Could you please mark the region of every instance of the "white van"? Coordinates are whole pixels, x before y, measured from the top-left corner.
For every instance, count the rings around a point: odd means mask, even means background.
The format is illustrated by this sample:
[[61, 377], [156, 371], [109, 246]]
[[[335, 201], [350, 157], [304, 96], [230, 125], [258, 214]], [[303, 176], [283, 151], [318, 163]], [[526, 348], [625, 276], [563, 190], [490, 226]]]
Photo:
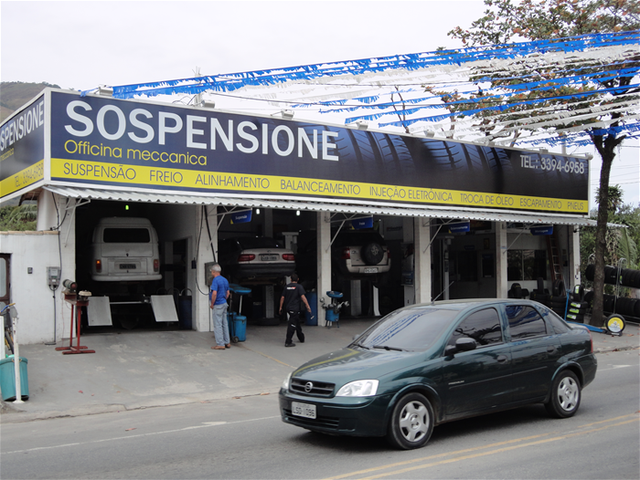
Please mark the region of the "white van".
[[140, 281], [152, 281], [161, 279], [159, 257], [159, 250], [157, 233], [149, 220], [145, 218], [112, 217], [100, 219], [93, 233], [91, 253], [91, 276], [94, 281], [107, 282]]

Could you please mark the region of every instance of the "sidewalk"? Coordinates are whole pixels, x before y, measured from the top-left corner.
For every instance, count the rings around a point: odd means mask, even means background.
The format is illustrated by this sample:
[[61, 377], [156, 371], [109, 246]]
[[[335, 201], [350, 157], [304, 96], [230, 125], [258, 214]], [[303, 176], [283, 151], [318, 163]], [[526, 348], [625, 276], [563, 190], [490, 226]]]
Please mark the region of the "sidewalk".
[[[29, 399], [21, 404], [2, 402], [1, 424], [67, 416], [74, 416], [209, 401], [217, 399], [266, 394], [276, 395], [285, 376], [302, 363], [319, 355], [347, 345], [354, 336], [373, 323], [374, 319], [342, 319], [339, 327], [305, 326], [306, 342], [293, 348], [284, 348], [286, 325], [272, 326], [247, 325], [246, 341], [234, 344], [225, 351], [211, 350], [214, 343], [211, 332], [177, 331], [129, 331], [124, 333], [88, 334], [81, 337], [81, 344], [96, 351], [92, 354], [64, 355], [54, 347], [68, 345], [68, 339], [53, 346], [37, 344], [20, 346], [20, 356], [27, 359]], [[621, 337], [592, 332], [595, 353], [599, 353], [640, 348], [639, 325], [628, 324]]]

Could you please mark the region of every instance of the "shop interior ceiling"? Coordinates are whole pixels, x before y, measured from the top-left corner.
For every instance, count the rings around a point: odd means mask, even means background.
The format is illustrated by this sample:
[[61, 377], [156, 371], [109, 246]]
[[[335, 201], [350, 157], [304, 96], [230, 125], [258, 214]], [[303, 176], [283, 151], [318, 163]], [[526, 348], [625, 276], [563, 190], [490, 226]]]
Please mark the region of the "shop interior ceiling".
[[[110, 87], [115, 98], [153, 97], [169, 103], [235, 105], [227, 110], [297, 117], [309, 121], [313, 120], [381, 129], [390, 133], [406, 133], [524, 148], [570, 146], [578, 147], [591, 144], [591, 135], [625, 135], [629, 138], [640, 137], [640, 110], [638, 74], [640, 70], [639, 31], [595, 34], [576, 37], [418, 53], [235, 73], [208, 75]], [[478, 116], [495, 126], [489, 133], [478, 128]], [[558, 92], [563, 87], [563, 95], [540, 99], [546, 92]], [[81, 92], [92, 93], [102, 87]]]

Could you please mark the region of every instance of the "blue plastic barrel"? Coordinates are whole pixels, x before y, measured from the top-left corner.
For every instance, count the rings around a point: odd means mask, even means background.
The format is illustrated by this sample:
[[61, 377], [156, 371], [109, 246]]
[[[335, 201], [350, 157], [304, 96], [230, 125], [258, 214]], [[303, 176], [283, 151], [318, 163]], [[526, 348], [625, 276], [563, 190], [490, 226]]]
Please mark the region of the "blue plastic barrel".
[[246, 316], [236, 315], [233, 321], [234, 323], [234, 331], [235, 335], [238, 339], [238, 341], [242, 342], [246, 340], [246, 323], [247, 321]]
[[[16, 398], [14, 355], [10, 357], [0, 360], [0, 388], [2, 395], [3, 401], [14, 401]], [[27, 400], [29, 397], [28, 378], [27, 366], [28, 360], [20, 356], [19, 360], [19, 364], [21, 391], [21, 396], [22, 400]]]
[[309, 326], [317, 326], [318, 322], [317, 317], [317, 292], [310, 292], [305, 295], [309, 304], [311, 308], [311, 313], [306, 312], [306, 320], [305, 324]]

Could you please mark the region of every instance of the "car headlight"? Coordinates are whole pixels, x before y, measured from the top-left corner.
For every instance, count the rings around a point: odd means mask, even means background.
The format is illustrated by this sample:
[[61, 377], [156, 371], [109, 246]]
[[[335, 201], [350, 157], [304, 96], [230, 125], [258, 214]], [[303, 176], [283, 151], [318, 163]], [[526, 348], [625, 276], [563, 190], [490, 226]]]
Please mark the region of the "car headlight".
[[341, 387], [336, 396], [351, 397], [361, 397], [372, 396], [376, 395], [379, 382], [380, 381], [371, 379], [372, 380], [360, 380], [351, 382]]
[[282, 383], [281, 388], [285, 390], [288, 390], [290, 381], [292, 374], [293, 373], [289, 373]]

